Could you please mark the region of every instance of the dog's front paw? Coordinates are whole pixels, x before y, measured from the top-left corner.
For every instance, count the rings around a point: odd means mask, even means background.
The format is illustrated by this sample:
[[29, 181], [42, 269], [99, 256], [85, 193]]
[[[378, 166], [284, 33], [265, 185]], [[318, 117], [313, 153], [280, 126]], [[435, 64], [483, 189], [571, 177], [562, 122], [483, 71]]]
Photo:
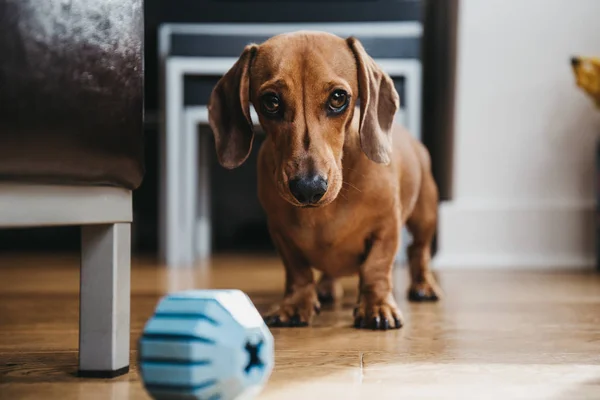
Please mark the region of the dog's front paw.
[[314, 316], [320, 313], [320, 304], [314, 289], [310, 292], [304, 294], [298, 293], [288, 296], [279, 304], [275, 306], [264, 316], [264, 320], [267, 325], [271, 327], [306, 327], [311, 323]]
[[402, 315], [391, 293], [385, 300], [375, 299], [370, 299], [369, 296], [361, 296], [359, 303], [354, 312], [354, 327], [362, 329], [384, 330], [393, 329], [398, 329], [402, 327], [403, 323]]

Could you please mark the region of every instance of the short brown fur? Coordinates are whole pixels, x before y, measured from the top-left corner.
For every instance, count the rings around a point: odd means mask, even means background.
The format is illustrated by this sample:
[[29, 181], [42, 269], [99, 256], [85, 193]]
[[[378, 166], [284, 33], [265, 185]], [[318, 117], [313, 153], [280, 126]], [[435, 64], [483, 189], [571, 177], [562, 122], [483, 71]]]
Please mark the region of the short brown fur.
[[[335, 278], [358, 273], [360, 279], [359, 298], [355, 313], [355, 326], [361, 328], [387, 329], [401, 327], [402, 317], [393, 295], [392, 269], [400, 241], [400, 229], [405, 223], [414, 237], [408, 252], [411, 278], [409, 298], [416, 301], [437, 300], [442, 294], [429, 268], [431, 244], [436, 229], [438, 197], [437, 188], [431, 173], [429, 154], [423, 145], [392, 120], [399, 106], [399, 98], [392, 81], [366, 52], [358, 40], [352, 38], [344, 39], [325, 33], [303, 31], [276, 36], [260, 45], [250, 45], [244, 51], [240, 59], [215, 87], [209, 107], [211, 125], [215, 134], [219, 159], [226, 168], [233, 168], [243, 163], [251, 149], [253, 135], [248, 104], [254, 105], [267, 136], [259, 152], [258, 167], [258, 195], [267, 215], [270, 234], [286, 268], [285, 298], [266, 315], [267, 324], [275, 326], [307, 326], [319, 310], [321, 301], [334, 300], [342, 295]], [[290, 192], [289, 183], [291, 179], [313, 173], [327, 178], [327, 189], [322, 198], [310, 207], [303, 206]], [[327, 114], [328, 97], [337, 88], [349, 94], [348, 108], [339, 115]], [[260, 104], [265, 93], [276, 93], [283, 103], [279, 119], [268, 118]], [[314, 281], [313, 268], [324, 273], [318, 283]]]

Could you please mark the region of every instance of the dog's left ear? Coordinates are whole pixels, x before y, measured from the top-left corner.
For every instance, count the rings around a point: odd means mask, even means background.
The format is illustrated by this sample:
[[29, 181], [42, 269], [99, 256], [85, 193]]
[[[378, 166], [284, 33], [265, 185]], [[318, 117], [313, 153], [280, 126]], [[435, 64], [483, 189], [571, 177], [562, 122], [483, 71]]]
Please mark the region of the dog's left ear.
[[219, 162], [225, 168], [232, 169], [241, 165], [247, 158], [251, 150], [254, 136], [252, 120], [250, 114], [250, 68], [258, 46], [254, 45], [247, 45], [238, 60], [231, 68], [218, 82], [212, 92], [208, 105], [209, 117], [209, 122], [215, 137], [216, 150]]
[[357, 65], [360, 106], [360, 123], [359, 127], [362, 151], [373, 161], [384, 164], [389, 164], [392, 150], [392, 142], [391, 133], [394, 117], [399, 107], [399, 97], [392, 80], [375, 62], [367, 53], [358, 39], [351, 37], [346, 40], [355, 57]]

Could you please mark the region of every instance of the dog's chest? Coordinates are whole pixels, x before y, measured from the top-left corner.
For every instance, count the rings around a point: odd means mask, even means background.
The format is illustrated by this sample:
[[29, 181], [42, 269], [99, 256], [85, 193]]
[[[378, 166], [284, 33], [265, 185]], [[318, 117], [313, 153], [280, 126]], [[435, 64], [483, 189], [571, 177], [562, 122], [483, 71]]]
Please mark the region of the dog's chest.
[[365, 258], [366, 244], [372, 233], [372, 227], [358, 216], [342, 208], [331, 214], [324, 213], [318, 216], [318, 212], [308, 217], [297, 219], [290, 232], [290, 236], [304, 255], [315, 268], [334, 275], [344, 275], [356, 272]]

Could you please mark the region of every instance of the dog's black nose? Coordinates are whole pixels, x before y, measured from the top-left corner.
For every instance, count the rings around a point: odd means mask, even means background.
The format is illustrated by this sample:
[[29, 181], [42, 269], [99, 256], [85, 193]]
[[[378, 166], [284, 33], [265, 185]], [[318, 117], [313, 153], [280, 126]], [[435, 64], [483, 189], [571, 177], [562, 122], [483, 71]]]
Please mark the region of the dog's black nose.
[[573, 67], [577, 67], [579, 65], [580, 61], [581, 60], [577, 57], [572, 57], [571, 60], [571, 64]]
[[327, 191], [327, 180], [317, 175], [311, 176], [293, 179], [289, 181], [289, 185], [290, 191], [295, 198], [302, 204], [308, 205], [317, 203]]

